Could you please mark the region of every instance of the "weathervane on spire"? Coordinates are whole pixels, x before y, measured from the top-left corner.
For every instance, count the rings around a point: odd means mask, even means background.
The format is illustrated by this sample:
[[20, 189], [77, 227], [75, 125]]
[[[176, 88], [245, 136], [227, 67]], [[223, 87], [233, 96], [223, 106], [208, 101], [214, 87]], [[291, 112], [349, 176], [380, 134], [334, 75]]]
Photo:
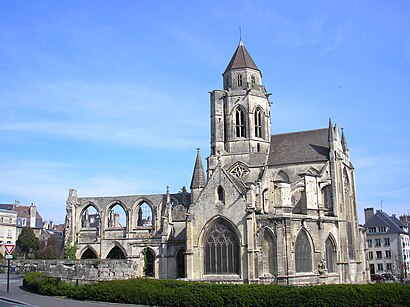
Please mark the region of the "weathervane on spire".
[[240, 38], [240, 43], [242, 43], [242, 28], [240, 24], [239, 28]]

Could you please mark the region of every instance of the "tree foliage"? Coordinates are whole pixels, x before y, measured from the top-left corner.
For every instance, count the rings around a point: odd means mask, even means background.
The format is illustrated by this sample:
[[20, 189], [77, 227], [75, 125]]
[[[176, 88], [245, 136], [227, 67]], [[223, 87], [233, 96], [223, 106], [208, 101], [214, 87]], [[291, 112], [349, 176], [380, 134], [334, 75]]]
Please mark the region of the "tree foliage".
[[18, 251], [26, 256], [30, 253], [30, 254], [36, 252], [39, 248], [39, 240], [35, 235], [32, 229], [30, 228], [23, 228], [21, 233], [18, 238], [16, 242], [16, 244]]

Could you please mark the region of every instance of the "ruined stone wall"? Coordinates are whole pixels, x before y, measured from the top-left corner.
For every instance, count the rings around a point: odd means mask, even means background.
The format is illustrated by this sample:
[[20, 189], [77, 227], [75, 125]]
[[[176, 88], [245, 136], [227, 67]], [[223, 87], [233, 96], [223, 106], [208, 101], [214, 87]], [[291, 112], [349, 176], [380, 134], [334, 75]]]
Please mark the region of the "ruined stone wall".
[[[64, 280], [81, 283], [87, 283], [99, 281], [120, 280], [133, 278], [137, 277], [137, 265], [135, 262], [128, 260], [102, 260], [96, 259], [94, 260], [19, 260], [11, 261], [12, 272], [19, 273], [25, 273], [34, 271], [47, 273], [53, 276], [59, 277]], [[3, 269], [7, 269], [7, 262], [3, 261], [0, 265]]]

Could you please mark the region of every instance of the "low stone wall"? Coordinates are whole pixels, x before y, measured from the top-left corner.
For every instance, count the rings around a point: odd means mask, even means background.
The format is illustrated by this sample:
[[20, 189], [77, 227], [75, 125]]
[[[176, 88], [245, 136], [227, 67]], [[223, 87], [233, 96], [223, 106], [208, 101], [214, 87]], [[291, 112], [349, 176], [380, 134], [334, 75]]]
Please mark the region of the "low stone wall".
[[[11, 261], [11, 273], [25, 273], [35, 271], [48, 273], [51, 275], [62, 278], [63, 280], [80, 283], [86, 283], [99, 281], [120, 280], [128, 279], [137, 277], [137, 265], [135, 262], [128, 260], [103, 260], [96, 259], [92, 260], [15, 260]], [[0, 271], [7, 269], [7, 262], [3, 261], [0, 264], [1, 267]]]

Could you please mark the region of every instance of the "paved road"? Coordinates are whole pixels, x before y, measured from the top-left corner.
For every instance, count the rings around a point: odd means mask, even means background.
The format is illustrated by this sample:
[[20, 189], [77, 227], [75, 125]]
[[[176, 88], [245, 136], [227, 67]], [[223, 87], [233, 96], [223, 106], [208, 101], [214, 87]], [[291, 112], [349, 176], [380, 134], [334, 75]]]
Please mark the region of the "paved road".
[[141, 305], [132, 305], [109, 303], [98, 302], [78, 301], [69, 299], [54, 297], [44, 296], [32, 293], [22, 289], [22, 276], [10, 275], [10, 290], [7, 294], [7, 279], [6, 274], [0, 274], [0, 307], [12, 306], [33, 307], [68, 307], [72, 306], [81, 307], [103, 307], [108, 306], [112, 307], [125, 306], [143, 306]]

